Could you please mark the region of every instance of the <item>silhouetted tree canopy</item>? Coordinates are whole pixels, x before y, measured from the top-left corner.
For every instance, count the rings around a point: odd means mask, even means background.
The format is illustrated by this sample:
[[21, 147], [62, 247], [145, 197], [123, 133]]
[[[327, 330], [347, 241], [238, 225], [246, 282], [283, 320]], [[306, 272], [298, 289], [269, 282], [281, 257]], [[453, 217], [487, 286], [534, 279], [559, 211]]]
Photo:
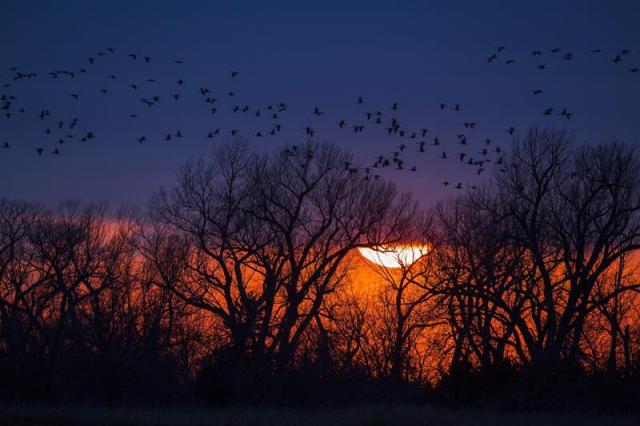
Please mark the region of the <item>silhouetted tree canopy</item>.
[[[220, 145], [210, 157], [189, 162], [180, 169], [174, 185], [154, 193], [147, 211], [124, 210], [113, 215], [104, 203], [66, 202], [54, 210], [23, 201], [0, 200], [0, 395], [4, 401], [155, 403], [201, 398], [217, 403], [266, 402], [295, 404], [329, 401], [412, 399], [460, 404], [505, 402], [506, 406], [527, 408], [538, 403], [555, 409], [576, 406], [580, 397], [593, 407], [634, 406], [639, 401], [629, 389], [638, 384], [640, 368], [640, 312], [637, 250], [640, 246], [640, 161], [634, 148], [622, 143], [578, 144], [564, 131], [534, 129], [515, 140], [510, 153], [485, 184], [425, 210], [384, 179], [367, 179], [352, 170], [356, 159], [333, 143], [309, 143], [261, 154], [242, 141]], [[391, 268], [362, 263], [356, 248], [412, 244], [427, 248], [416, 261]], [[375, 291], [366, 293], [350, 272], [354, 267], [371, 269], [364, 279], [377, 281]], [[602, 387], [609, 389], [605, 398], [595, 396]]]

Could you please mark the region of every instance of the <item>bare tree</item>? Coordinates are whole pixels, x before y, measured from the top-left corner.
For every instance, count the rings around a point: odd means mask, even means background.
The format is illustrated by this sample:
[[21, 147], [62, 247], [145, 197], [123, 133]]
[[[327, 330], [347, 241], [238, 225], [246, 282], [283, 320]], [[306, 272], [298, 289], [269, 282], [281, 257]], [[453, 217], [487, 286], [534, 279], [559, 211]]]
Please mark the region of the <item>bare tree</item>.
[[524, 279], [523, 253], [506, 240], [503, 225], [494, 215], [495, 202], [491, 199], [492, 195], [487, 190], [471, 193], [437, 207], [436, 212], [439, 223], [437, 228], [441, 241], [431, 261], [437, 265], [437, 278], [430, 290], [440, 296], [440, 302], [445, 309], [443, 313], [449, 324], [451, 365], [464, 364], [476, 364], [488, 368], [514, 357], [527, 358], [516, 333], [516, 325], [505, 311], [523, 312], [525, 301], [520, 295], [520, 286]]
[[[510, 226], [509, 238], [525, 249], [535, 273], [526, 294], [530, 301], [528, 322], [520, 313], [513, 316], [533, 362], [542, 365], [552, 365], [561, 359], [570, 363], [577, 362], [583, 330], [587, 316], [594, 308], [594, 287], [599, 277], [622, 256], [638, 248], [640, 241], [640, 225], [638, 213], [640, 209], [640, 164], [634, 149], [616, 142], [592, 146], [583, 146], [571, 151], [568, 136], [560, 132], [542, 132], [533, 130], [526, 140], [517, 142], [507, 172], [500, 175], [496, 182], [500, 190], [499, 199], [503, 214]], [[618, 291], [624, 291], [634, 287], [625, 286]], [[573, 162], [568, 155], [573, 152]]]
[[415, 218], [411, 229], [406, 230], [404, 244], [397, 246], [384, 246], [375, 248], [380, 256], [390, 259], [394, 265], [367, 263], [380, 279], [380, 288], [369, 312], [370, 326], [366, 341], [366, 349], [369, 363], [375, 367], [374, 375], [388, 377], [396, 382], [425, 380], [422, 365], [425, 347], [430, 345], [428, 332], [443, 324], [437, 300], [439, 296], [433, 289], [438, 278], [435, 273], [436, 263], [432, 262], [437, 243], [432, 215], [421, 215], [415, 210], [411, 216]]
[[279, 368], [287, 368], [293, 360], [304, 333], [317, 316], [326, 296], [339, 284], [344, 258], [357, 246], [382, 244], [400, 239], [412, 201], [399, 198], [393, 185], [380, 181], [366, 181], [349, 167], [354, 159], [335, 146], [329, 144], [294, 146], [272, 155], [251, 154], [243, 144], [237, 143], [220, 149], [209, 163], [188, 164], [180, 171], [177, 188], [157, 193], [151, 206], [153, 218], [181, 234], [189, 243], [189, 253], [186, 257], [191, 276], [170, 288], [185, 301], [209, 312], [221, 320], [235, 349], [241, 354], [248, 352], [259, 358], [274, 359]]
[[595, 292], [597, 281], [625, 255], [637, 249], [640, 242], [640, 164], [633, 148], [617, 143], [573, 147], [569, 135], [561, 131], [542, 131], [534, 129], [523, 139], [516, 140], [506, 167], [497, 170], [494, 179], [486, 189], [442, 210], [442, 224], [451, 241], [443, 252], [442, 271], [449, 275], [447, 292], [452, 296], [450, 317], [457, 355], [466, 345], [483, 365], [505, 356], [505, 348], [510, 348], [522, 363], [552, 370], [562, 363], [579, 363], [584, 328], [589, 315], [619, 293], [637, 289], [637, 283], [628, 283], [602, 297]]

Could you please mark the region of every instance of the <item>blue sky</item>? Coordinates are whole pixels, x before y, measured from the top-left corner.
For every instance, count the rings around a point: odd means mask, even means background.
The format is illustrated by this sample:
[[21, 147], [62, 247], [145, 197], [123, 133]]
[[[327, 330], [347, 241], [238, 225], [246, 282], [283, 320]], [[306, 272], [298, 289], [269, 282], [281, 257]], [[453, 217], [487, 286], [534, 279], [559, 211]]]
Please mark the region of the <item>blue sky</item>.
[[[51, 205], [65, 198], [108, 199], [112, 205], [145, 204], [154, 189], [172, 182], [177, 167], [187, 159], [208, 154], [214, 145], [232, 137], [225, 131], [236, 127], [259, 148], [269, 149], [306, 140], [302, 127], [313, 126], [318, 140], [333, 141], [354, 152], [363, 164], [370, 164], [378, 154], [390, 154], [401, 142], [411, 146], [403, 153], [407, 165], [416, 165], [417, 172], [385, 171], [384, 175], [413, 193], [426, 205], [456, 193], [441, 186], [441, 181], [477, 182], [476, 169], [439, 159], [440, 147], [428, 147], [426, 153], [418, 153], [413, 145], [387, 136], [382, 128], [368, 124], [364, 112], [381, 110], [385, 120], [396, 116], [407, 129], [429, 128], [431, 140], [437, 134], [453, 157], [460, 150], [455, 135], [465, 132], [471, 141], [468, 151], [477, 157], [486, 137], [508, 148], [507, 126], [524, 132], [530, 125], [562, 126], [574, 131], [578, 142], [596, 142], [615, 138], [634, 144], [640, 143], [640, 74], [628, 71], [640, 65], [640, 2], [539, 1], [447, 2], [152, 2], [22, 1], [4, 0], [0, 29], [0, 83], [12, 84], [0, 93], [17, 97], [11, 108], [25, 107], [25, 113], [0, 119], [0, 146], [7, 140], [12, 149], [0, 151], [0, 196], [38, 201]], [[282, 101], [290, 108], [279, 120], [284, 129], [277, 137], [255, 138], [251, 135], [272, 125], [265, 119], [229, 112], [233, 105], [250, 105], [252, 110]], [[95, 131], [95, 140], [84, 143], [76, 139], [56, 144], [68, 132], [54, 128], [60, 119], [67, 125], [72, 118], [79, 118], [78, 131]], [[82, 78], [52, 80], [46, 76], [53, 69], [80, 69], [89, 69]], [[219, 99], [214, 117], [197, 93], [200, 87], [208, 87]], [[13, 81], [11, 67], [39, 73], [35, 79]], [[368, 127], [360, 134], [336, 128], [338, 119]], [[565, 107], [574, 113], [570, 121], [556, 114], [544, 118], [542, 111], [551, 106], [555, 113]], [[144, 107], [139, 97], [161, 95], [161, 102], [151, 108]], [[556, 46], [576, 56], [568, 62], [548, 51]], [[89, 66], [87, 58], [108, 47], [115, 49]], [[508, 46], [493, 64], [486, 59], [498, 45]], [[179, 130], [185, 135], [179, 141], [162, 141], [165, 134]], [[149, 65], [126, 56], [133, 52], [153, 58]], [[618, 65], [611, 61], [622, 48], [631, 50]], [[461, 111], [439, 110], [438, 102], [461, 106]], [[206, 140], [207, 131], [221, 127], [221, 136]], [[43, 108], [52, 111], [47, 121], [36, 117]], [[462, 122], [477, 121], [475, 130], [463, 129]], [[316, 105], [326, 113], [319, 118], [310, 113]], [[134, 82], [142, 87], [135, 94], [127, 86]], [[228, 75], [231, 69], [241, 72], [235, 80]], [[531, 57], [531, 50], [542, 50], [542, 57]], [[356, 96], [364, 96], [365, 105], [355, 104]], [[543, 95], [533, 96], [531, 90], [543, 88]], [[45, 155], [37, 156], [35, 148], [44, 147]], [[174, 92], [183, 96], [177, 102], [170, 98]], [[546, 63], [545, 71], [535, 70], [539, 63]], [[136, 140], [143, 135], [148, 139], [141, 145]], [[388, 108], [398, 101], [397, 112]], [[77, 102], [69, 94], [81, 94]], [[57, 147], [62, 155], [50, 154]]]

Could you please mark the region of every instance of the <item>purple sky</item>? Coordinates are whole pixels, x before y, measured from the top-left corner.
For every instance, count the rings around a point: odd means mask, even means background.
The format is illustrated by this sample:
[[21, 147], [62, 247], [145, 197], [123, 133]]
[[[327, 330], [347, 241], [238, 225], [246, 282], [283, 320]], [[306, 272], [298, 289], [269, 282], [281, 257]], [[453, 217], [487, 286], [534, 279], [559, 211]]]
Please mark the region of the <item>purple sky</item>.
[[[634, 1], [590, 2], [495, 2], [344, 2], [188, 2], [48, 2], [4, 0], [0, 28], [0, 85], [0, 93], [10, 101], [11, 118], [0, 117], [0, 197], [28, 199], [52, 205], [65, 198], [108, 199], [113, 206], [146, 203], [152, 191], [173, 181], [176, 168], [187, 159], [209, 153], [213, 145], [231, 138], [229, 130], [236, 127], [257, 146], [269, 149], [305, 141], [304, 126], [316, 129], [315, 139], [333, 141], [353, 151], [364, 165], [372, 163], [378, 154], [388, 155], [404, 142], [408, 147], [402, 156], [407, 167], [416, 166], [417, 172], [385, 170], [383, 174], [427, 204], [456, 193], [440, 185], [443, 180], [471, 184], [477, 180], [476, 169], [456, 162], [461, 149], [480, 159], [485, 137], [506, 148], [511, 141], [505, 130], [511, 126], [522, 132], [533, 124], [562, 126], [575, 131], [576, 140], [594, 142], [615, 138], [634, 144], [640, 143], [640, 72], [629, 71], [640, 66], [640, 3]], [[426, 146], [426, 153], [417, 153], [416, 140], [387, 136], [384, 129], [394, 116], [409, 133], [427, 127], [427, 145], [438, 135], [443, 147]], [[287, 103], [288, 111], [275, 120], [264, 117], [267, 104]], [[198, 92], [200, 87], [208, 87], [217, 99], [215, 116]], [[51, 70], [73, 70], [86, 69], [88, 74], [54, 79], [47, 75]], [[255, 138], [255, 131], [267, 133], [277, 121], [284, 129], [276, 136]], [[14, 81], [12, 68], [38, 74], [35, 78]], [[383, 126], [367, 121], [365, 112], [382, 111]], [[508, 46], [492, 64], [486, 59], [499, 45]], [[148, 108], [139, 99], [160, 96], [160, 102]], [[250, 113], [232, 113], [233, 105], [250, 105]], [[166, 133], [181, 131], [185, 137], [164, 142]], [[465, 148], [455, 142], [459, 133], [466, 134], [470, 142]], [[624, 48], [630, 50], [617, 65], [612, 60]], [[565, 107], [574, 114], [569, 121], [557, 113]], [[91, 130], [96, 137], [84, 143], [78, 139]], [[221, 134], [207, 140], [208, 131], [221, 127]], [[355, 134], [350, 126], [364, 124], [365, 132]], [[37, 116], [42, 109], [52, 113], [43, 121]], [[311, 113], [316, 105], [326, 114], [318, 117]], [[477, 122], [475, 129], [465, 129], [462, 122]], [[554, 109], [551, 118], [541, 114], [549, 106]], [[337, 129], [340, 118], [347, 122], [348, 129]], [[575, 56], [571, 62], [561, 59], [568, 51]], [[437, 157], [444, 149], [450, 156], [446, 161]], [[73, 118], [79, 118], [73, 131], [67, 127]], [[239, 70], [240, 76], [232, 79], [228, 70]], [[540, 88], [545, 93], [534, 97], [532, 90]], [[542, 50], [542, 56], [531, 56], [531, 50]], [[134, 52], [140, 56], [135, 62], [127, 55]], [[141, 145], [136, 140], [143, 135], [148, 139]], [[355, 103], [357, 96], [365, 98], [362, 105]], [[136, 92], [128, 86], [133, 83], [140, 87]], [[448, 104], [442, 112], [437, 102]], [[258, 107], [263, 117], [253, 116]], [[141, 56], [152, 57], [146, 65]], [[399, 110], [389, 109], [397, 101]], [[450, 108], [459, 103], [458, 113]], [[51, 154], [57, 147], [62, 155]], [[559, 46], [561, 53], [549, 52]]]

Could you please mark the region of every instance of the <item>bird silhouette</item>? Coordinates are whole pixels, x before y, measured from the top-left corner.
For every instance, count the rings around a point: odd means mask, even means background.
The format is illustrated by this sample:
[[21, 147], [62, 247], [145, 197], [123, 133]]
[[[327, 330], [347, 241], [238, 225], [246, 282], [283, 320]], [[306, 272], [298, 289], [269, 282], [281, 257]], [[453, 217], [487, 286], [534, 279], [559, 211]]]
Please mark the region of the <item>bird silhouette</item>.
[[573, 113], [568, 111], [566, 107], [560, 112], [560, 115], [565, 117], [566, 119], [570, 119], [572, 117]]

